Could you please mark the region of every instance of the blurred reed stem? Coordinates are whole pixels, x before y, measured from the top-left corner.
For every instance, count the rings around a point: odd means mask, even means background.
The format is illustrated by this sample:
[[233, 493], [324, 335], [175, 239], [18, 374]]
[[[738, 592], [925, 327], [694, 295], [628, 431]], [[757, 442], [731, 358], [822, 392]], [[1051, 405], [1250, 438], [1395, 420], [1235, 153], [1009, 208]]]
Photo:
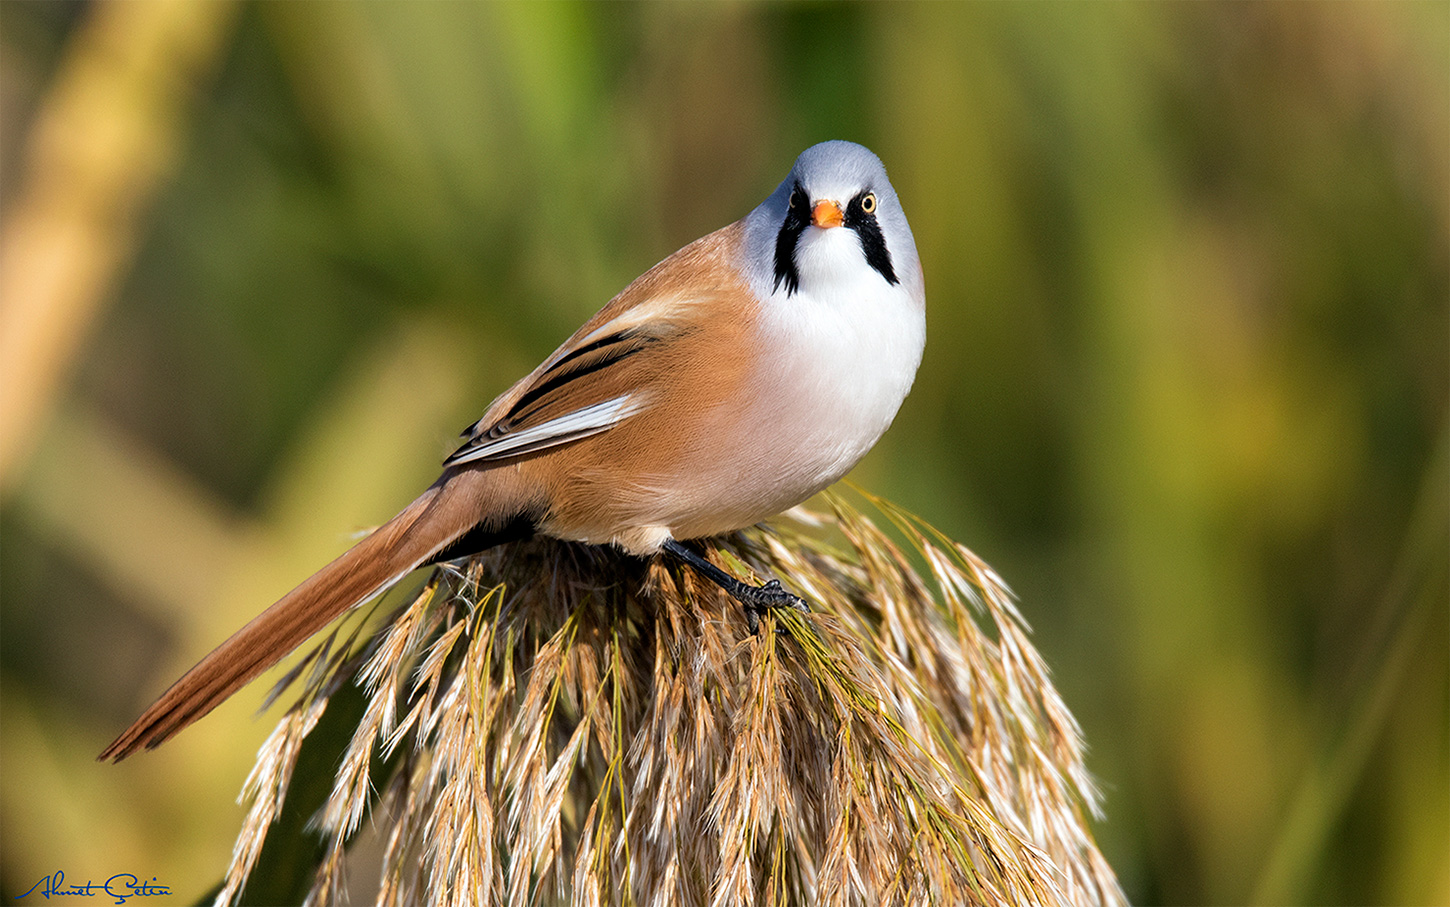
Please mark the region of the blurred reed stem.
[[1448, 580], [1445, 553], [1450, 541], [1450, 426], [1443, 426], [1426, 469], [1419, 497], [1395, 569], [1374, 612], [1386, 625], [1378, 645], [1372, 646], [1367, 663], [1347, 687], [1355, 693], [1339, 721], [1331, 726], [1296, 789], [1253, 894], [1252, 904], [1281, 904], [1303, 902], [1311, 893], [1313, 875], [1327, 852], [1326, 842], [1343, 821], [1343, 813], [1355, 788], [1362, 783], [1375, 744], [1382, 738], [1417, 648], [1422, 645], [1437, 609], [1444, 609]]
[[118, 275], [130, 264], [138, 239], [136, 226], [154, 191], [176, 161], [185, 123], [183, 109], [226, 47], [235, 4], [226, 2], [192, 3], [181, 0], [142, 0], [126, 3], [94, 5], [72, 43], [28, 135], [21, 186], [0, 233], [0, 488], [8, 488], [30, 451], [40, 423], [113, 289]]

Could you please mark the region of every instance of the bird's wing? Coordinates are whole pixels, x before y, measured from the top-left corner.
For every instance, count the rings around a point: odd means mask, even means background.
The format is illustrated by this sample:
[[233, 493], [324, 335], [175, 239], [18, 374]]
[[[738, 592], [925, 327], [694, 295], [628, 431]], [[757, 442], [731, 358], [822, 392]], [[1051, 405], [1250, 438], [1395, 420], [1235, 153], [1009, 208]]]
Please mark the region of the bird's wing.
[[598, 434], [649, 408], [661, 398], [662, 385], [682, 376], [680, 339], [702, 332], [709, 317], [732, 317], [746, 291], [730, 261], [738, 240], [738, 225], [733, 225], [686, 246], [644, 274], [612, 300], [532, 372], [494, 401], [480, 420], [463, 431], [464, 443], [444, 461], [445, 466], [494, 461], [529, 454]]
[[648, 381], [641, 382], [642, 363], [628, 361], [650, 351], [650, 346], [668, 342], [668, 325], [653, 328], [614, 331], [591, 343], [562, 348], [540, 369], [523, 380], [490, 408], [490, 414], [468, 429], [465, 443], [444, 462], [447, 466], [525, 455], [602, 432], [646, 407], [650, 399]]

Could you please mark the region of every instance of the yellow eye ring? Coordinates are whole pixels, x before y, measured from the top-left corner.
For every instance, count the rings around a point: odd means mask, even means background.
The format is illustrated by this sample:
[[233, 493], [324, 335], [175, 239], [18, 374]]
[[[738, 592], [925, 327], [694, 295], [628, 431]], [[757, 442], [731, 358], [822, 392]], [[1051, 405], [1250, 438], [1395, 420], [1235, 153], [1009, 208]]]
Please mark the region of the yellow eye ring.
[[861, 199], [861, 210], [866, 214], [873, 214], [877, 207], [877, 199], [874, 193], [868, 193]]

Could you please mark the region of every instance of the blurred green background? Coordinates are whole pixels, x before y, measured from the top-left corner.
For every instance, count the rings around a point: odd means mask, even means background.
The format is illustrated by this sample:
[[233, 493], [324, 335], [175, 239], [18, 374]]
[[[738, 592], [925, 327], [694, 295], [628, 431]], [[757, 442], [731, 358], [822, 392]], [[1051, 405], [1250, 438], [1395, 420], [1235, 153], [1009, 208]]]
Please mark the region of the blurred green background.
[[651, 4], [37, 3], [0, 4], [0, 380], [3, 506], [0, 510], [0, 901], [59, 868], [75, 881], [134, 871], [193, 898], [220, 876], [242, 813], [232, 802], [265, 731], [259, 683], [169, 746], [112, 768], [91, 759], [170, 680], [224, 636], [431, 481], [456, 432], [631, 278], [684, 243], [742, 216], [776, 185], [801, 149], [827, 137], [860, 140], [884, 158], [913, 225], [928, 278], [929, 342], [917, 384], [890, 433], [854, 475], [975, 548], [1011, 582], [1087, 738], [1107, 802], [1098, 840], [1136, 903], [1441, 904], [1450, 902], [1450, 669], [1447, 413], [1450, 368], [1450, 5], [1439, 3], [1083, 4]]

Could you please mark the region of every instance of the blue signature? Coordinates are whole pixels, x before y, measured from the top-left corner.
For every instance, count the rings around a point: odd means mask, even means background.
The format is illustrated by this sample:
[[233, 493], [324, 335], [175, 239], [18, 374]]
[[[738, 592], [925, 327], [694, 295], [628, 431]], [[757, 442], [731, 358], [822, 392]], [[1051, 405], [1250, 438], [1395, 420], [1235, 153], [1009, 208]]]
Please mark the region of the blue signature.
[[155, 876], [150, 882], [142, 882], [135, 874], [125, 873], [116, 874], [99, 884], [88, 880], [84, 885], [66, 885], [64, 872], [59, 870], [52, 874], [45, 876], [28, 891], [16, 898], [18, 900], [32, 893], [40, 893], [44, 898], [73, 896], [94, 897], [102, 894], [116, 898], [115, 903], [122, 906], [130, 897], [143, 897], [172, 894], [169, 886], [157, 884]]

